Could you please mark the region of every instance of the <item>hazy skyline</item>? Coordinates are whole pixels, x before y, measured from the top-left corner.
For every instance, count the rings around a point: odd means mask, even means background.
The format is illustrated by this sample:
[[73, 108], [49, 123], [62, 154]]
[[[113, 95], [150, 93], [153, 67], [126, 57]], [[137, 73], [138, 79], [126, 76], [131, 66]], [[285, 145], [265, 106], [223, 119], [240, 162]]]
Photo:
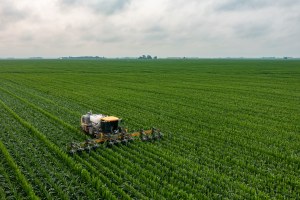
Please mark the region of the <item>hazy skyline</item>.
[[156, 55], [160, 57], [175, 56], [220, 57], [238, 57], [285, 56], [300, 57], [300, 0], [294, 0], [150, 0], [42, 0], [38, 1], [28, 0], [0, 0], [0, 57], [29, 57], [33, 56], [52, 57], [85, 55], [110, 57], [127, 56], [138, 56], [144, 54]]

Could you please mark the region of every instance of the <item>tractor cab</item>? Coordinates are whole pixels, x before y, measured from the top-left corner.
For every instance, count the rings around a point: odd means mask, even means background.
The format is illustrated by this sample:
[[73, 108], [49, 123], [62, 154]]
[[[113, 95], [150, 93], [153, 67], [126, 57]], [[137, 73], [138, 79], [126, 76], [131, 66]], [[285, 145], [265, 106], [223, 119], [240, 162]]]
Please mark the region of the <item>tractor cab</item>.
[[101, 118], [100, 128], [101, 132], [106, 133], [111, 133], [117, 131], [121, 124], [121, 122], [122, 120], [116, 117], [112, 116], [106, 116], [108, 117]]
[[82, 115], [81, 120], [81, 124], [82, 130], [90, 135], [95, 136], [100, 133], [107, 134], [112, 133], [116, 133], [121, 131], [120, 127], [121, 125], [121, 119], [117, 117], [104, 115], [105, 114], [93, 114], [90, 112], [89, 111], [86, 115]]

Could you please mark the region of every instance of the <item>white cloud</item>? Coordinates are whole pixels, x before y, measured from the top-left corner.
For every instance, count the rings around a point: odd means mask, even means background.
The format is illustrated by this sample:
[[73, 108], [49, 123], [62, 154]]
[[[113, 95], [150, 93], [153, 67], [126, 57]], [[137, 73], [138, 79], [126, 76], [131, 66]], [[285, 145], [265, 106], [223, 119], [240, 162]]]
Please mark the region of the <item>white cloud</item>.
[[124, 8], [129, 2], [129, 0], [87, 0], [89, 1], [83, 0], [60, 0], [62, 1], [58, 1], [59, 6], [64, 10], [68, 10], [69, 9], [71, 10], [75, 8], [76, 9], [79, 7], [83, 7], [91, 10], [95, 12], [96, 13], [100, 13], [108, 15], [113, 14], [118, 11]]
[[78, 55], [131, 56], [137, 56], [143, 54], [151, 54], [161, 56], [193, 56], [208, 57], [231, 56], [264, 56], [268, 55], [281, 56], [299, 56], [300, 46], [297, 42], [300, 38], [300, 1], [292, 0], [196, 0], [162, 0], [158, 1], [148, 0], [93, 0], [89, 1], [79, 0], [45, 0], [41, 1], [25, 0], [21, 1], [13, 0], [0, 0], [0, 57], [13, 56], [55, 56]]

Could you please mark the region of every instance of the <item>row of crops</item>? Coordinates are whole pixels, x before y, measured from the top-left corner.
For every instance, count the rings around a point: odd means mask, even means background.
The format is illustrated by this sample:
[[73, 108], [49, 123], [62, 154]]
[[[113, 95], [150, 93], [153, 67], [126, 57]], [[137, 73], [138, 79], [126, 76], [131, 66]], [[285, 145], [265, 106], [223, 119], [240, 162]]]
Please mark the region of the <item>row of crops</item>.
[[[6, 199], [216, 199], [224, 198], [235, 199], [295, 199], [300, 198], [300, 148], [299, 122], [300, 100], [300, 71], [298, 61], [261, 61], [257, 60], [243, 61], [216, 60], [182, 61], [171, 60], [143, 61], [113, 60], [101, 61], [22, 61], [0, 61], [0, 116], [1, 121], [0, 142], [0, 197]], [[123, 118], [130, 130], [155, 126], [163, 130], [166, 137], [163, 141], [151, 143], [135, 142], [127, 146], [108, 148], [101, 146], [97, 151], [71, 157], [66, 152], [66, 145], [73, 141], [82, 141], [89, 137], [82, 134], [78, 126], [80, 116], [90, 110], [94, 112], [115, 115]]]

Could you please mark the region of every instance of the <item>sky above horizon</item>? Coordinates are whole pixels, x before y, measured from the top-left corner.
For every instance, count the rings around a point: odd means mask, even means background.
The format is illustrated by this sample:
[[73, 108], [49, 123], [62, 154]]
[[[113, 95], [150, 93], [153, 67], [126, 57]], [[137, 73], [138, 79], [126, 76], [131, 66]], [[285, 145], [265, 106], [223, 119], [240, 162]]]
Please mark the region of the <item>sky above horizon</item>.
[[256, 57], [273, 56], [280, 57], [285, 56], [300, 57], [300, 0], [38, 0], [0, 0], [0, 57], [32, 57], [36, 56], [47, 57], [74, 56], [100, 56], [111, 57], [138, 56], [145, 54], [161, 57], [183, 56], [194, 57]]

